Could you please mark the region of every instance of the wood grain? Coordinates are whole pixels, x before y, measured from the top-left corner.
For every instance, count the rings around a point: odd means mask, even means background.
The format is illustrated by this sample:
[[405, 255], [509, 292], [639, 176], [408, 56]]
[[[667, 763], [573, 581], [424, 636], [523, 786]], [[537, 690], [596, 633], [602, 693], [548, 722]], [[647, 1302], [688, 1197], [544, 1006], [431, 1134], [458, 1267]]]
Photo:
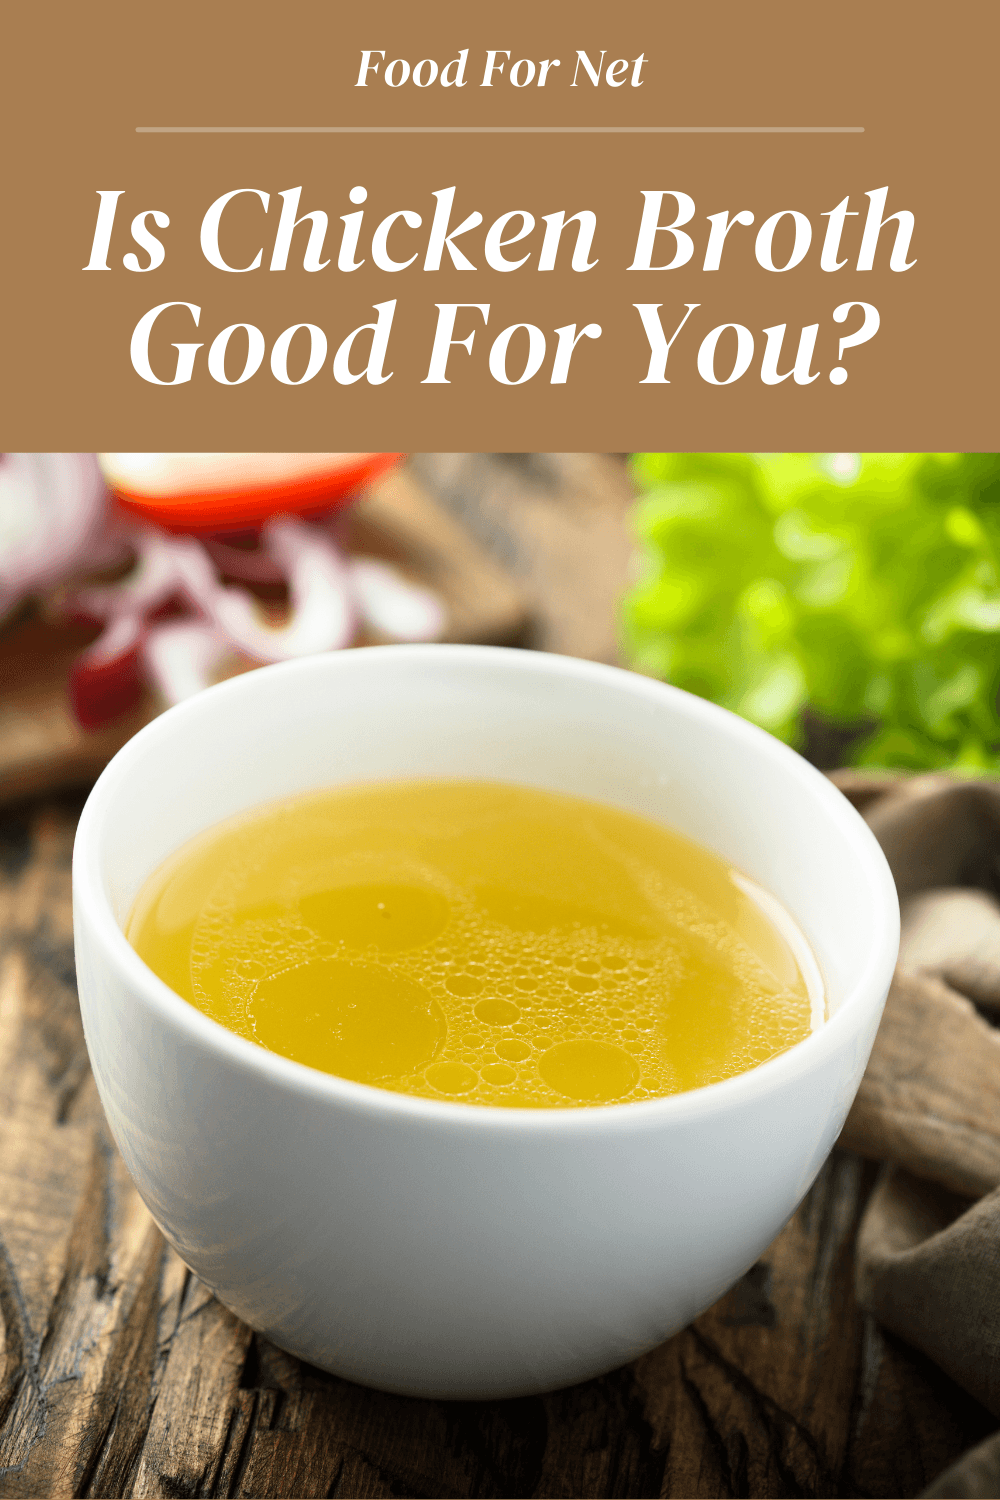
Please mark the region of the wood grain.
[[422, 454], [411, 457], [412, 472], [442, 506], [448, 508], [513, 575], [527, 598], [531, 622], [524, 642], [534, 648], [609, 662], [620, 660], [618, 605], [625, 585], [636, 573], [636, 548], [627, 519], [635, 494], [620, 456], [600, 454]]

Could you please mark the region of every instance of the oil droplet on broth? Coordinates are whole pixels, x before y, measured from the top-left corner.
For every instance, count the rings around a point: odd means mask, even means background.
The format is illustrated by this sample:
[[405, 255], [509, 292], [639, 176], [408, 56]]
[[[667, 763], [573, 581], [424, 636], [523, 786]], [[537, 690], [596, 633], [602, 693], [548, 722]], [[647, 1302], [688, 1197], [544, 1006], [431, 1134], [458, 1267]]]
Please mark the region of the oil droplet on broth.
[[464, 1063], [442, 1062], [427, 1068], [424, 1075], [427, 1081], [436, 1092], [446, 1095], [463, 1095], [475, 1088], [478, 1081], [477, 1072], [470, 1066]]
[[204, 833], [166, 862], [141, 891], [126, 932], [142, 958], [184, 998], [247, 1039], [300, 1062], [358, 1082], [437, 1099], [518, 1108], [568, 1108], [637, 1101], [691, 1089], [752, 1068], [802, 1039], [823, 1016], [822, 995], [810, 991], [798, 962], [769, 896], [711, 854], [659, 825], [603, 805], [528, 788], [488, 783], [411, 781], [333, 789], [264, 808]]
[[445, 987], [451, 995], [459, 997], [470, 997], [479, 995], [483, 989], [483, 981], [475, 976], [463, 973], [449, 976], [445, 981]]
[[493, 1048], [497, 1056], [509, 1062], [523, 1062], [531, 1055], [531, 1047], [528, 1043], [514, 1038], [498, 1041]]
[[498, 1026], [509, 1026], [519, 1019], [521, 1013], [519, 1007], [514, 1003], [504, 999], [491, 998], [480, 1001], [474, 1008], [474, 1014], [478, 1020], [489, 1025]]
[[322, 959], [290, 968], [259, 982], [247, 1010], [256, 1040], [277, 1053], [354, 1081], [377, 1083], [409, 1073], [432, 1061], [448, 1029], [440, 1007], [426, 988], [398, 974], [391, 976], [377, 966]]
[[539, 1063], [539, 1071], [543, 1079], [559, 1094], [586, 1103], [609, 1102], [626, 1097], [638, 1082], [640, 1070], [635, 1058], [622, 1048], [605, 1042], [589, 1040], [566, 1041], [544, 1052]]

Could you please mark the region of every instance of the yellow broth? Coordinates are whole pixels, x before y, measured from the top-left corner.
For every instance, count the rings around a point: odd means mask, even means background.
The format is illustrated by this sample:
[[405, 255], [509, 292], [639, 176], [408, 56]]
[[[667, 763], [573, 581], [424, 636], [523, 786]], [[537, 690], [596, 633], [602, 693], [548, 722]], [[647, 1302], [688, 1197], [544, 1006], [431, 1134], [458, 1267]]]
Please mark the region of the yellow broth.
[[523, 786], [450, 780], [411, 780], [332, 788], [266, 806], [212, 828], [176, 852], [144, 885], [128, 923], [127, 936], [147, 965], [184, 999], [242, 1037], [319, 1070], [401, 1093], [478, 1105], [553, 1108], [648, 1100], [728, 1078], [774, 1057], [810, 1033], [816, 1009], [785, 924], [770, 919], [776, 906], [722, 860], [659, 824], [602, 804]]

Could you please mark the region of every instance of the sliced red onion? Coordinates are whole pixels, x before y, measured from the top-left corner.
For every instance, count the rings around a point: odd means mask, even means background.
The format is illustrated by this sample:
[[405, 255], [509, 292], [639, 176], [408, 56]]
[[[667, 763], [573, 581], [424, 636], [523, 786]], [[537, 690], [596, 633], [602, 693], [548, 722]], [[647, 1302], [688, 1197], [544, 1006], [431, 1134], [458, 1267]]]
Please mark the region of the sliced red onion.
[[135, 528], [129, 536], [136, 555], [135, 566], [125, 578], [108, 585], [99, 585], [78, 590], [69, 597], [67, 606], [93, 618], [110, 619], [126, 614], [146, 614], [161, 606], [177, 592], [182, 582], [181, 560], [184, 539], [169, 537], [150, 528]]
[[284, 575], [272, 556], [263, 547], [245, 548], [235, 546], [223, 536], [202, 537], [202, 544], [220, 572], [233, 579], [245, 582], [263, 584], [276, 584], [285, 582]]
[[230, 648], [226, 638], [214, 625], [194, 620], [168, 621], [150, 629], [146, 638], [143, 656], [143, 664], [147, 677], [169, 706], [195, 694], [211, 684], [214, 673]]
[[288, 580], [290, 592], [290, 615], [286, 624], [274, 628], [266, 625], [253, 601], [243, 591], [233, 588], [219, 589], [214, 601], [212, 618], [236, 647], [258, 662], [275, 662], [349, 646], [356, 629], [356, 617], [351, 595], [350, 574], [337, 548], [322, 531], [285, 516], [264, 526], [262, 542]]
[[[263, 527], [259, 548], [246, 552], [216, 537], [203, 544], [189, 536], [165, 533], [152, 526], [107, 518], [104, 493], [90, 455], [22, 455], [0, 468], [0, 564], [0, 613], [31, 591], [133, 552], [136, 566], [119, 582], [76, 589], [62, 600], [65, 614], [105, 623], [101, 637], [74, 664], [69, 690], [79, 723], [93, 728], [127, 709], [140, 699], [144, 674], [168, 703], [176, 703], [207, 686], [230, 648], [255, 662], [273, 662], [343, 648], [353, 641], [360, 617], [382, 634], [398, 640], [431, 640], [441, 635], [446, 621], [442, 603], [432, 592], [408, 582], [391, 565], [370, 558], [346, 561], [327, 529], [284, 516]], [[220, 582], [217, 564], [252, 581], [287, 580], [290, 597], [287, 622], [269, 626], [256, 600], [245, 589]], [[172, 603], [185, 612], [184, 618], [155, 623], [156, 614]], [[4, 508], [5, 495], [20, 495], [16, 507]]]
[[380, 632], [400, 641], [431, 641], [439, 638], [446, 625], [446, 612], [440, 599], [431, 591], [411, 583], [389, 564], [370, 558], [356, 558], [349, 563], [350, 580], [359, 609], [366, 622]]
[[123, 530], [107, 507], [108, 496], [94, 455], [77, 453], [5, 454], [0, 457], [0, 620], [28, 595], [56, 584], [72, 574], [109, 566], [127, 555]]
[[70, 702], [78, 722], [86, 729], [96, 728], [130, 709], [138, 702], [142, 692], [141, 658], [146, 628], [137, 616], [128, 613], [112, 620], [95, 642], [78, 656], [70, 671], [69, 686]]

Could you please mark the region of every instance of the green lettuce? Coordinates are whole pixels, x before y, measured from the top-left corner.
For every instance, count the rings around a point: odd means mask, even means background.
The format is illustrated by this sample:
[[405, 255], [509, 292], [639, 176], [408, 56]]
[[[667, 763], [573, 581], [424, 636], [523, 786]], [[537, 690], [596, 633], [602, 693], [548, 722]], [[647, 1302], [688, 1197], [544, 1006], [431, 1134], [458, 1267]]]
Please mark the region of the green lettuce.
[[635, 668], [720, 703], [801, 748], [808, 718], [854, 732], [848, 759], [856, 765], [1000, 770], [1000, 455], [992, 454], [636, 454], [631, 463], [641, 492], [634, 519], [642, 551], [642, 573], [623, 603], [626, 656]]

